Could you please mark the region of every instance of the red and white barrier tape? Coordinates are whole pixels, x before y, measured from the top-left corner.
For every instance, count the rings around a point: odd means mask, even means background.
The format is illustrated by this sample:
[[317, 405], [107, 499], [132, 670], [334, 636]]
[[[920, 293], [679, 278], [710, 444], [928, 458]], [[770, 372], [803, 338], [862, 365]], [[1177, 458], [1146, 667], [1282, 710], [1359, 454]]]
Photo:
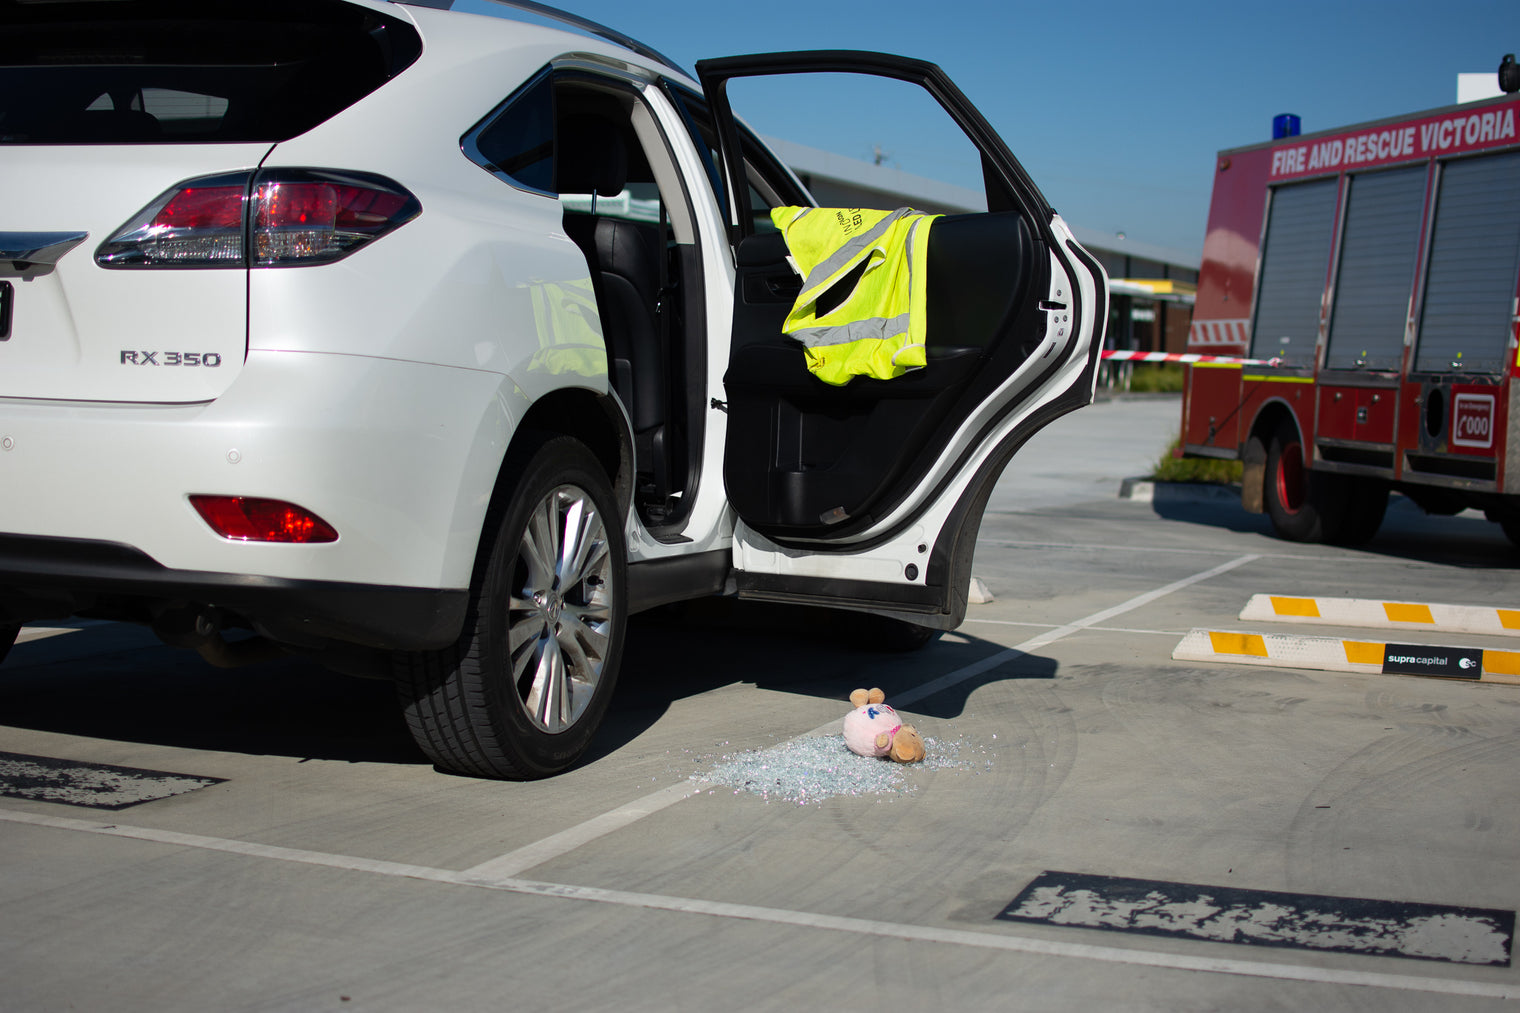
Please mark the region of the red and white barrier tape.
[[1101, 355], [1104, 360], [1127, 362], [1165, 362], [1196, 363], [1219, 362], [1244, 365], [1277, 365], [1279, 360], [1264, 360], [1232, 356], [1188, 353], [1145, 352], [1122, 350], [1104, 350]]

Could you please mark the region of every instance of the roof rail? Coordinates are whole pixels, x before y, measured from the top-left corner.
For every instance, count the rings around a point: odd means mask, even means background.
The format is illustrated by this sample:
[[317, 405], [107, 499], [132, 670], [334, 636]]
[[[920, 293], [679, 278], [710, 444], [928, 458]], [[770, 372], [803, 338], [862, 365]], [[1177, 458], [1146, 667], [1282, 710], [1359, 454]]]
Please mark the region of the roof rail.
[[[484, 3], [532, 14], [563, 25], [579, 29], [585, 32], [624, 47], [647, 58], [663, 64], [679, 73], [690, 75], [679, 64], [652, 48], [616, 30], [588, 19], [533, 0], [479, 0]], [[446, 10], [453, 10], [460, 0], [392, 0], [400, 4]]]

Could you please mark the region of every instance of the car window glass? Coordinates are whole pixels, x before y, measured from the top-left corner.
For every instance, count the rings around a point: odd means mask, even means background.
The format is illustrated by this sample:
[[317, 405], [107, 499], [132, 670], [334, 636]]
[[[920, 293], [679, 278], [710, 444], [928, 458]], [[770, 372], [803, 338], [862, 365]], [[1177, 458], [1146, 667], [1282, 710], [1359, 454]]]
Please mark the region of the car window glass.
[[[124, 111], [146, 112], [157, 120], [159, 127], [164, 133], [201, 134], [213, 132], [227, 112], [230, 102], [221, 96], [174, 89], [147, 87], [135, 93], [120, 107]], [[103, 93], [86, 107], [86, 112], [117, 112], [117, 100], [110, 93]]]
[[679, 112], [703, 162], [709, 183], [722, 208], [726, 202], [726, 190], [720, 168], [721, 158], [710, 116], [704, 100], [682, 87], [668, 86], [668, 93]]
[[[768, 211], [773, 207], [803, 202], [806, 196], [796, 192], [794, 185], [779, 166], [773, 164], [764, 147], [749, 130], [740, 125], [740, 134], [745, 153], [745, 168], [748, 181], [748, 208], [754, 231], [775, 231]], [[704, 159], [720, 207], [725, 206], [725, 188], [718, 170], [721, 160], [716, 134], [706, 103], [701, 99], [681, 89], [673, 89], [673, 96], [685, 115], [688, 128]]]
[[473, 160], [525, 187], [545, 193], [553, 193], [554, 117], [553, 91], [550, 75], [545, 72], [509, 98], [487, 123], [464, 138], [464, 148]]
[[587, 213], [594, 211], [601, 216], [657, 225], [666, 219], [658, 187], [653, 181], [635, 181], [629, 183], [620, 194], [594, 197], [589, 194], [561, 194], [561, 202], [569, 210]]
[[403, 16], [334, 0], [263, 0], [259, 5], [225, 4], [184, 5], [173, 0], [102, 4], [85, 0], [51, 0], [47, 4], [0, 5], [0, 144], [228, 142], [281, 141], [304, 132], [353, 104], [405, 70], [421, 53], [421, 39]]
[[[866, 74], [810, 73], [733, 78], [726, 87], [731, 106], [799, 177], [820, 206], [863, 207], [892, 210], [906, 202], [922, 212], [985, 211], [981, 152], [933, 97], [918, 84]], [[751, 211], [756, 222], [767, 216], [767, 194], [751, 191]]]

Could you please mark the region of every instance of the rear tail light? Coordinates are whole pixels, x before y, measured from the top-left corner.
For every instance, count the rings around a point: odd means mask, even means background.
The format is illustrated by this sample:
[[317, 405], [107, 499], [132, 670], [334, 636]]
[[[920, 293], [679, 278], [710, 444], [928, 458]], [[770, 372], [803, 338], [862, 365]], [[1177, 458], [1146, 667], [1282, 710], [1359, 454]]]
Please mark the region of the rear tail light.
[[254, 188], [252, 200], [252, 258], [255, 266], [277, 266], [328, 262], [339, 259], [414, 218], [421, 210], [415, 197], [395, 183], [375, 177], [358, 178], [309, 173], [298, 179], [291, 174], [273, 178], [261, 175]]
[[300, 266], [335, 262], [406, 223], [419, 214], [422, 206], [412, 194], [395, 182], [374, 174], [282, 169], [204, 177], [179, 183], [147, 206], [97, 248], [96, 263], [109, 268], [226, 268]]
[[215, 532], [228, 540], [307, 544], [334, 542], [338, 537], [337, 532], [323, 519], [299, 506], [284, 501], [252, 497], [191, 495], [189, 500], [199, 514]]

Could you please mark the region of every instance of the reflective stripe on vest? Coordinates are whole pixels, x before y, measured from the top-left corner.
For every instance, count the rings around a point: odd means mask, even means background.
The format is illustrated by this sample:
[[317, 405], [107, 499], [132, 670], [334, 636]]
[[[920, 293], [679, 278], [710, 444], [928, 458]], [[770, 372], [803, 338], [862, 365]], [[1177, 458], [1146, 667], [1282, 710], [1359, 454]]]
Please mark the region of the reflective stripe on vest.
[[[829, 383], [842, 386], [857, 374], [886, 380], [925, 366], [927, 247], [929, 229], [937, 215], [925, 215], [904, 207], [894, 211], [779, 207], [770, 212], [805, 280], [801, 291], [782, 330], [803, 343], [808, 371]], [[817, 313], [818, 300], [858, 270], [851, 289], [827, 313]]]

